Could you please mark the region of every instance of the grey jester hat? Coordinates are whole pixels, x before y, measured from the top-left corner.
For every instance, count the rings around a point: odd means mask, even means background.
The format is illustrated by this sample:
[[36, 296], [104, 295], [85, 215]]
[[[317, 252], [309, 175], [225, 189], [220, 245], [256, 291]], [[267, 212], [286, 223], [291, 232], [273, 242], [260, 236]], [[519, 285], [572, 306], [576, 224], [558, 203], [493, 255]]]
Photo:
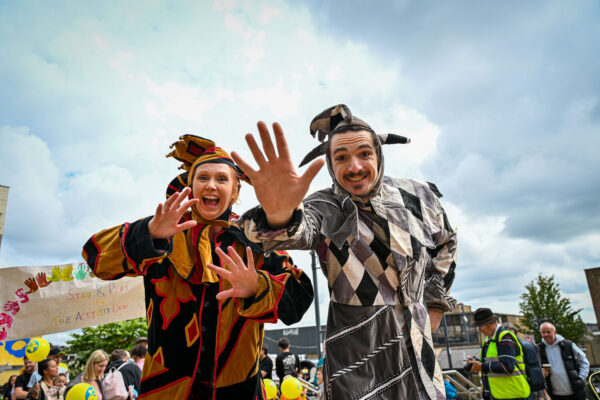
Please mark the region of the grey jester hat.
[[405, 144], [410, 143], [410, 139], [399, 135], [388, 133], [382, 134], [378, 134], [365, 122], [352, 114], [348, 106], [344, 104], [339, 104], [326, 109], [313, 118], [310, 125], [310, 133], [313, 137], [317, 137], [321, 143], [307, 154], [300, 163], [300, 167], [325, 154], [329, 172], [337, 187], [341, 190], [341, 186], [336, 181], [328, 151], [331, 139], [334, 134], [341, 134], [357, 130], [366, 130], [372, 134], [378, 160], [378, 177], [374, 186], [367, 197], [371, 197], [377, 193], [381, 185], [383, 177], [383, 153], [381, 149], [381, 145], [394, 144]]

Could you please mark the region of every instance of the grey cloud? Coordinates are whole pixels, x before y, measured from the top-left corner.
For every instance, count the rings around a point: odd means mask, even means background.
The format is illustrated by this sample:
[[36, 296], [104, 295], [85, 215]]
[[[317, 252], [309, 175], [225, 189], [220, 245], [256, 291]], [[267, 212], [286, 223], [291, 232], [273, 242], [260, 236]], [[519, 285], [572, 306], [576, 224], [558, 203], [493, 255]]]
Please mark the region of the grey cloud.
[[446, 196], [469, 212], [507, 215], [507, 231], [510, 235], [555, 242], [596, 230], [600, 222], [600, 157], [596, 154], [600, 144], [599, 100], [600, 96], [599, 24], [600, 6], [594, 1], [569, 2], [457, 2], [432, 4], [415, 1], [403, 1], [381, 7], [359, 1], [326, 3], [312, 1], [310, 6], [317, 27], [323, 32], [345, 39], [366, 43], [381, 61], [399, 65], [398, 90], [395, 95], [381, 100], [391, 103], [400, 101], [418, 109], [440, 128], [437, 157], [423, 168], [426, 178], [437, 182]]

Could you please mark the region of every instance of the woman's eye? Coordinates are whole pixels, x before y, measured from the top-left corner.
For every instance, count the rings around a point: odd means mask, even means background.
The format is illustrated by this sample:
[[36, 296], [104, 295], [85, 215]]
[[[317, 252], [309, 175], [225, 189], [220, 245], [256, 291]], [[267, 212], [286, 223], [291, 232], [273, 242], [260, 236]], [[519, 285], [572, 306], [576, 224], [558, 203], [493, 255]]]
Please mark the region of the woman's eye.
[[226, 182], [228, 181], [227, 177], [219, 177], [218, 180], [220, 182]]
[[201, 181], [205, 181], [209, 179], [205, 176], [199, 176], [197, 179]]

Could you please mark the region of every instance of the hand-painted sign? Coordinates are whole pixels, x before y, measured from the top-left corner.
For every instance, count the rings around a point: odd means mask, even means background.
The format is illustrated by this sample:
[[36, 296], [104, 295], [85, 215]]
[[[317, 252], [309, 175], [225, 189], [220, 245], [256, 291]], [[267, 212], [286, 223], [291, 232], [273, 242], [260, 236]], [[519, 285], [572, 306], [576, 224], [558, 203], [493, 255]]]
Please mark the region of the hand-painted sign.
[[126, 277], [113, 281], [103, 281], [93, 276], [91, 271], [85, 263], [54, 266], [34, 267], [16, 267], [0, 269], [0, 341], [20, 339], [60, 332], [145, 316], [143, 279], [136, 277]]

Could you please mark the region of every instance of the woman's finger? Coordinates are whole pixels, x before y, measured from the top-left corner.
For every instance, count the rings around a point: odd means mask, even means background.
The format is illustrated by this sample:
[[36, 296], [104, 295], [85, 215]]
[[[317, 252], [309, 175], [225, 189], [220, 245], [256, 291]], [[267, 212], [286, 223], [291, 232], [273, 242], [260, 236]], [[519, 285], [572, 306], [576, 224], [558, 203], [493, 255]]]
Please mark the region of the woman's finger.
[[267, 158], [270, 162], [274, 161], [277, 157], [277, 154], [271, 138], [270, 133], [267, 126], [263, 121], [258, 121], [257, 125], [261, 139], [263, 149], [265, 154]]
[[217, 247], [216, 250], [217, 254], [221, 260], [222, 266], [229, 265], [231, 270], [233, 271], [239, 269], [239, 268], [231, 258], [221, 249]]
[[243, 259], [240, 256], [231, 245], [228, 248], [229, 255], [233, 260], [236, 264], [238, 268], [242, 269], [246, 269]]
[[247, 264], [248, 271], [253, 272], [255, 272], [255, 268], [253, 254], [251, 248], [248, 246], [247, 248], [246, 246]]
[[216, 296], [216, 299], [219, 300], [224, 300], [235, 296], [235, 290], [232, 288], [229, 289], [224, 291], [219, 292]]
[[207, 263], [207, 267], [215, 272], [225, 279], [229, 281], [232, 275], [232, 272], [225, 269], [217, 266], [213, 264]]

